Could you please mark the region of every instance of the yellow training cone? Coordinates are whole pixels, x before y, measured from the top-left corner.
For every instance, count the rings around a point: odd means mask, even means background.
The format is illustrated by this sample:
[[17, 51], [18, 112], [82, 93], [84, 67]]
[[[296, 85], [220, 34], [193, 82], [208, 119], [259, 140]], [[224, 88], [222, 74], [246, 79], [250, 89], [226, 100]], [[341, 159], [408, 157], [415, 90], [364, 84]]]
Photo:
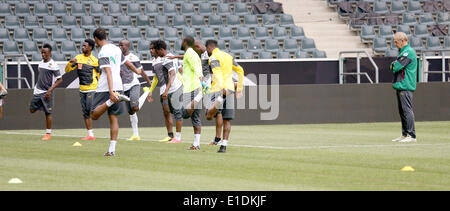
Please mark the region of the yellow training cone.
[[75, 143], [71, 146], [80, 147], [83, 145], [78, 142]]
[[13, 178], [9, 180], [8, 183], [11, 184], [17, 184], [24, 183], [18, 178]]
[[415, 169], [410, 166], [406, 166], [402, 168], [401, 171], [415, 171]]

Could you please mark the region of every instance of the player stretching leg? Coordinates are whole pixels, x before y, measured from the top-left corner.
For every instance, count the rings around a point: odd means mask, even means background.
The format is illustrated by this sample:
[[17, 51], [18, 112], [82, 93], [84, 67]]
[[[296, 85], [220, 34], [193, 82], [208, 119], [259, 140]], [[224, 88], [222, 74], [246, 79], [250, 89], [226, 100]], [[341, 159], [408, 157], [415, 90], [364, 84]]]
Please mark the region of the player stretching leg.
[[127, 140], [140, 140], [138, 129], [138, 118], [137, 113], [145, 100], [146, 97], [140, 98], [140, 83], [137, 76], [139, 74], [143, 76], [150, 85], [152, 83], [145, 73], [138, 57], [129, 51], [130, 46], [130, 42], [127, 40], [122, 40], [119, 44], [120, 49], [125, 57], [126, 62], [121, 66], [121, 72], [120, 74], [122, 79], [124, 90], [125, 95], [130, 98], [130, 101], [126, 102], [127, 107], [133, 132], [133, 135]]
[[[208, 108], [206, 118], [210, 120], [219, 113], [222, 115], [223, 121], [223, 140], [218, 151], [220, 153], [226, 152], [226, 148], [231, 130], [231, 121], [234, 117], [234, 91], [236, 90], [236, 97], [240, 98], [242, 95], [244, 72], [243, 68], [239, 65], [236, 62], [231, 55], [222, 51], [218, 48], [218, 43], [214, 40], [208, 40], [206, 43], [206, 47], [209, 57], [209, 64], [211, 67], [213, 73], [212, 78], [212, 84], [209, 92], [212, 94], [211, 100], [211, 104]], [[236, 89], [232, 77], [233, 71], [237, 73], [239, 80]]]
[[129, 101], [129, 98], [122, 94], [123, 92], [123, 87], [122, 80], [120, 76], [120, 67], [126, 61], [119, 47], [112, 44], [108, 43], [106, 39], [107, 35], [105, 30], [101, 28], [97, 28], [94, 32], [94, 38], [97, 45], [101, 49], [98, 55], [99, 59], [99, 67], [102, 71], [98, 82], [98, 86], [94, 97], [93, 106], [94, 109], [91, 114], [92, 120], [98, 120], [102, 114], [108, 111], [108, 114], [110, 122], [110, 145], [108, 151], [103, 155], [108, 156], [114, 156], [118, 136], [119, 126], [117, 116], [121, 114], [123, 109], [121, 101]]
[[[51, 140], [52, 117], [53, 107], [53, 90], [62, 83], [62, 77], [58, 66], [51, 58], [52, 47], [48, 44], [44, 44], [41, 50], [41, 54], [43, 59], [39, 64], [38, 69], [39, 73], [38, 80], [34, 88], [33, 97], [30, 104], [30, 112], [34, 113], [38, 110], [43, 110], [45, 114], [46, 118], [46, 133], [42, 140]], [[57, 78], [54, 84], [53, 82], [53, 78]]]
[[201, 121], [199, 116], [200, 110], [197, 106], [203, 97], [202, 88], [203, 73], [202, 70], [201, 60], [197, 53], [193, 49], [195, 42], [193, 37], [188, 36], [183, 39], [182, 47], [185, 52], [183, 60], [183, 68], [182, 72], [184, 86], [183, 89], [183, 118], [191, 118], [192, 124], [194, 128], [194, 143], [187, 150], [199, 150], [200, 148]]
[[80, 91], [80, 101], [82, 109], [85, 124], [88, 131], [88, 136], [87, 136], [81, 140], [94, 140], [96, 139], [93, 132], [92, 123], [92, 119], [90, 116], [92, 109], [92, 102], [94, 97], [98, 82], [99, 75], [98, 70], [98, 59], [91, 53], [95, 46], [95, 42], [91, 39], [86, 39], [82, 46], [82, 54], [80, 54], [70, 60], [65, 69], [66, 73], [71, 71], [76, 70], [79, 79]]

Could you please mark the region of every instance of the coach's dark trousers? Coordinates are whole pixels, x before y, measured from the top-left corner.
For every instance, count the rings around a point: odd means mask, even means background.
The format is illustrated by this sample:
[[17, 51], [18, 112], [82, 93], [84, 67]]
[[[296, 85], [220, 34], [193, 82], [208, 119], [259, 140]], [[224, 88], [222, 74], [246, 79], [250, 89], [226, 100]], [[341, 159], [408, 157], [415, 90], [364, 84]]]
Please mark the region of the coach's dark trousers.
[[397, 90], [397, 98], [399, 113], [401, 118], [402, 128], [402, 135], [405, 136], [409, 135], [413, 138], [416, 138], [415, 129], [415, 119], [413, 109], [413, 92], [409, 91], [399, 90]]

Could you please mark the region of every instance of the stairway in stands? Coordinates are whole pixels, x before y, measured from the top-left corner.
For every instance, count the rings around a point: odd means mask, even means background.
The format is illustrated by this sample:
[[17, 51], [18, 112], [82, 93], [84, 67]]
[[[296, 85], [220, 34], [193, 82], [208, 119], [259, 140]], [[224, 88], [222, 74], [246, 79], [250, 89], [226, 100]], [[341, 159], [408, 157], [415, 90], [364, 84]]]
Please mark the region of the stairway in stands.
[[359, 35], [349, 30], [349, 26], [344, 21], [340, 20], [337, 13], [334, 9], [329, 7], [326, 0], [276, 0], [283, 4], [283, 8], [285, 13], [293, 15], [295, 24], [303, 27], [305, 32], [306, 36], [315, 40], [316, 46], [319, 49], [326, 51], [328, 58], [338, 58], [338, 51], [362, 49], [367, 50], [371, 55], [373, 50], [361, 42]]

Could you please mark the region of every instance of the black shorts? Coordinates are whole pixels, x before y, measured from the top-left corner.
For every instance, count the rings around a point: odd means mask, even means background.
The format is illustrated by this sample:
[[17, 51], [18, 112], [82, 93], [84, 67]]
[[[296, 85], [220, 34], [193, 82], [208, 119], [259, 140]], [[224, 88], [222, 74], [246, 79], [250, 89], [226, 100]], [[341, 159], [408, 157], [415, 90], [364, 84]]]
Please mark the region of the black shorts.
[[[228, 120], [233, 120], [235, 117], [235, 102], [234, 97], [235, 99], [234, 93], [231, 94], [227, 96], [224, 95], [222, 96], [224, 100], [217, 110], [217, 112], [215, 115], [216, 118], [218, 114], [221, 114], [223, 119]], [[219, 94], [223, 94], [220, 92], [216, 92], [218, 93], [211, 93], [211, 102], [208, 104], [211, 106], [213, 105], [216, 99], [219, 95]]]
[[51, 114], [53, 111], [53, 99], [54, 97], [53, 92], [51, 95], [49, 100], [48, 101], [45, 97], [46, 93], [42, 93], [44, 94], [33, 95], [30, 105], [30, 110], [35, 110], [33, 111], [42, 110], [46, 113], [44, 114]]
[[129, 115], [134, 113], [133, 107], [139, 107], [140, 88], [140, 85], [135, 85], [128, 90], [123, 93], [130, 98], [130, 101], [125, 103], [127, 107]]
[[170, 113], [174, 115], [174, 119], [177, 121], [179, 121], [183, 119], [182, 114], [182, 104], [181, 106], [183, 91], [183, 87], [178, 88], [175, 92], [171, 93], [168, 94], [168, 98], [164, 100], [162, 97], [162, 95], [160, 95], [160, 101], [162, 105], [162, 106], [167, 105], [169, 106], [170, 112]]
[[[93, 104], [91, 114], [95, 109], [95, 108], [101, 105], [111, 98], [109, 92], [96, 92], [94, 96]], [[108, 115], [121, 115], [123, 112], [123, 102], [113, 104], [111, 107], [108, 108]], [[121, 91], [119, 91], [120, 94], [124, 93]]]
[[201, 126], [200, 109], [202, 105], [199, 102], [196, 106], [192, 114], [190, 115], [188, 114], [186, 109], [188, 109], [187, 107], [194, 99], [198, 94], [202, 93], [202, 89], [200, 88], [188, 93], [183, 93], [183, 107], [182, 111], [183, 115], [183, 118], [188, 119], [186, 118], [191, 118], [192, 125], [195, 126]]
[[80, 101], [82, 109], [83, 116], [85, 119], [89, 119], [92, 111], [92, 105], [95, 93], [96, 92], [85, 92], [87, 93], [80, 92]]

